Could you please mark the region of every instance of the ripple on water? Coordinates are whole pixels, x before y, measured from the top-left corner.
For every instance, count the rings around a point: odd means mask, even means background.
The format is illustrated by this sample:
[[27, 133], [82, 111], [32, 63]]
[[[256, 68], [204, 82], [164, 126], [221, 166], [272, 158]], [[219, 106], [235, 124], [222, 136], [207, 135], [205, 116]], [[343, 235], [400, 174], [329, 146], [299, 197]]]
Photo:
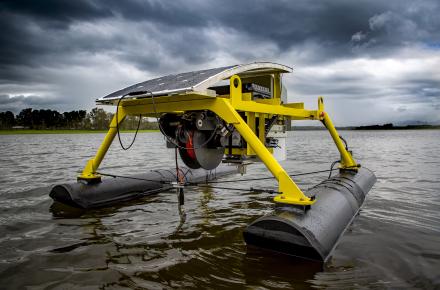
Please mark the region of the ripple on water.
[[[185, 190], [185, 206], [186, 218], [183, 223], [177, 210], [176, 195], [173, 191], [107, 208], [88, 211], [74, 210], [55, 204], [48, 197], [48, 184], [70, 182], [93, 154], [104, 136], [103, 134], [66, 135], [3, 136], [0, 140], [0, 162], [7, 170], [1, 170], [0, 220], [0, 282], [12, 288], [57, 289], [125, 289], [203, 288], [218, 289], [297, 289], [322, 288], [337, 289], [370, 288], [440, 288], [440, 235], [439, 196], [440, 131], [398, 131], [376, 132], [342, 131], [343, 135], [363, 165], [374, 170], [378, 180], [359, 215], [340, 241], [330, 261], [326, 265], [245, 246], [241, 232], [250, 222], [272, 210], [272, 194], [202, 188]], [[100, 171], [122, 174], [145, 172], [173, 163], [173, 151], [162, 148], [163, 138], [158, 134], [139, 134], [135, 147], [124, 153], [115, 144], [111, 145]], [[289, 172], [296, 173], [321, 169], [339, 157], [326, 132], [308, 132], [290, 132], [288, 146], [289, 161], [284, 164]], [[239, 181], [227, 183], [228, 187], [241, 187], [276, 188], [275, 180], [265, 179], [248, 182]], [[326, 178], [326, 173], [313, 176], [303, 176], [295, 178], [301, 187], [306, 189]], [[253, 175], [228, 177], [224, 180], [237, 180], [252, 177], [267, 177], [268, 173], [264, 166], [258, 165], [251, 169]]]

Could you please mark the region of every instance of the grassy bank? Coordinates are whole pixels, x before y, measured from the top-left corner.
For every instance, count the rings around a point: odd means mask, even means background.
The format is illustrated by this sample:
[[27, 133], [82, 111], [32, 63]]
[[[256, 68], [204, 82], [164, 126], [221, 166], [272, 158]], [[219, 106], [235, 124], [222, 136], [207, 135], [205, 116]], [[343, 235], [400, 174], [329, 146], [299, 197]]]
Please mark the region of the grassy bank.
[[[106, 130], [39, 130], [25, 129], [23, 130], [0, 130], [0, 135], [11, 135], [32, 134], [80, 134], [101, 133], [105, 133], [108, 131]], [[139, 133], [144, 133], [159, 132], [158, 130], [139, 130]], [[134, 130], [122, 130], [119, 132], [126, 133], [133, 133], [136, 131]]]

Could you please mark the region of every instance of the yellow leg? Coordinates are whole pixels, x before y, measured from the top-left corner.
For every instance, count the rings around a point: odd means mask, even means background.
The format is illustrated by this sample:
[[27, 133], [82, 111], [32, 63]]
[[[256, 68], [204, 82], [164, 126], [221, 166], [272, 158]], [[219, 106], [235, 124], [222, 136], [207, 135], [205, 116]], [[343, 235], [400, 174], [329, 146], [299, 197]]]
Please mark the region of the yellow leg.
[[264, 143], [265, 141], [265, 115], [267, 114], [260, 113], [259, 116], [259, 137], [260, 141]]
[[270, 152], [234, 108], [232, 104], [240, 100], [241, 94], [241, 81], [238, 76], [235, 76], [230, 78], [231, 84], [231, 100], [223, 99], [218, 99], [216, 103], [211, 109], [213, 111], [224, 120], [230, 120], [239, 133], [252, 148], [260, 159], [279, 182], [279, 193], [274, 199], [275, 202], [298, 205], [304, 205], [304, 206], [313, 204], [315, 200], [308, 197], [304, 194]]
[[318, 108], [320, 120], [322, 121], [329, 132], [341, 156], [341, 164], [340, 168], [348, 168], [356, 170], [358, 165], [352, 156], [350, 152], [347, 151], [336, 129], [333, 124], [331, 119], [328, 115], [324, 110], [323, 98], [319, 96], [318, 101]]
[[273, 201], [284, 203], [302, 205], [310, 205], [314, 203], [314, 200], [312, 200], [303, 193], [277, 161], [270, 152], [238, 114], [237, 118], [239, 122], [234, 124], [235, 127], [240, 134], [252, 148], [260, 159], [266, 166], [278, 181], [279, 183], [279, 190], [280, 194], [275, 197]]
[[[111, 121], [109, 130], [106, 135], [94, 158], [90, 159], [87, 163], [81, 174], [77, 178], [79, 180], [94, 181], [99, 181], [101, 177], [100, 175], [96, 173], [97, 170], [104, 157], [107, 152], [117, 133], [116, 120], [116, 114]], [[119, 114], [118, 115], [118, 122], [119, 124], [123, 121], [126, 116], [126, 114], [122, 106], [118, 110]]]
[[[251, 112], [248, 112], [246, 113], [247, 117], [247, 123], [249, 127], [250, 127], [253, 132], [256, 132], [256, 120], [255, 113]], [[255, 153], [252, 148], [248, 145], [246, 149], [246, 155], [250, 156], [255, 155]]]

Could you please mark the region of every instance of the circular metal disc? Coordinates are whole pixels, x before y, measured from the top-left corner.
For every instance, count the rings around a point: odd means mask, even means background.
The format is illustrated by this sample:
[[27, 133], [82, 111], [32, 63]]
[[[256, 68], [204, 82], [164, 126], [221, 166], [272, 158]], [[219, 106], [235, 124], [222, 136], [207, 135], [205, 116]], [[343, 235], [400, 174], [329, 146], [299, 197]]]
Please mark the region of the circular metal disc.
[[[179, 154], [182, 160], [189, 168], [193, 169], [197, 169], [201, 167], [201, 166], [197, 160], [192, 158], [188, 153], [186, 149], [179, 148]], [[184, 143], [179, 144], [182, 145], [184, 145]]]
[[206, 145], [201, 148], [200, 149], [200, 145], [204, 144], [208, 139], [212, 133], [211, 131], [206, 131], [206, 133], [202, 131], [195, 130], [193, 137], [194, 149], [197, 161], [201, 167], [207, 170], [215, 169], [221, 162], [223, 158], [224, 152], [224, 147], [214, 148], [208, 148]]

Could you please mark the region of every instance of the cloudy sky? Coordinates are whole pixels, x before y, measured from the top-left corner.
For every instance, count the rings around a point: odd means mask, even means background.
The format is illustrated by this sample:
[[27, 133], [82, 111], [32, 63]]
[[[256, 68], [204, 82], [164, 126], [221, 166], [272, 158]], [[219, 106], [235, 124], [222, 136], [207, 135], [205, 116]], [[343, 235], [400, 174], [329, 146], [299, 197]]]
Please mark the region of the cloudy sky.
[[302, 1], [236, 1], [220, 1], [198, 0], [179, 1], [141, 0], [117, 1], [70, 0], [62, 1], [1, 0], [0, 5], [0, 111], [9, 110], [17, 112], [26, 107], [56, 109], [61, 111], [93, 108], [95, 99], [131, 84], [167, 74], [255, 61], [272, 61], [292, 66], [295, 72], [284, 76], [291, 102], [304, 100], [307, 106], [315, 109], [317, 96], [325, 96], [327, 110], [332, 114], [337, 125], [353, 125], [393, 122], [424, 121], [440, 124], [440, 1], [436, 0]]

